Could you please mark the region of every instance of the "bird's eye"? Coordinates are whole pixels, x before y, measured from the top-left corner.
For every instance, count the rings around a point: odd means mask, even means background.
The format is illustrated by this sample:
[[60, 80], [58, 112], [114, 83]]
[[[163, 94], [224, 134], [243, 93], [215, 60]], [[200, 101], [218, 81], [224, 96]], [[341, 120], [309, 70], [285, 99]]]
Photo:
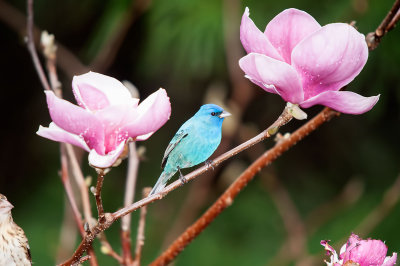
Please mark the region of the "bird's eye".
[[214, 116], [217, 114], [214, 112], [212, 112], [211, 115]]

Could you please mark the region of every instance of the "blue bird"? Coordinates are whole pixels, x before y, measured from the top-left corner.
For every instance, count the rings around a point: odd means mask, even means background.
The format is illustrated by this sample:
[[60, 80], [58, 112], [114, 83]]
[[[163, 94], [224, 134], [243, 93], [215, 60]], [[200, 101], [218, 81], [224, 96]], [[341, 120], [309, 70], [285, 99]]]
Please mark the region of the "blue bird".
[[214, 153], [221, 141], [221, 129], [224, 118], [231, 115], [220, 107], [213, 104], [204, 104], [196, 114], [182, 125], [170, 142], [164, 154], [161, 165], [163, 171], [149, 195], [152, 195], [158, 193], [163, 189], [170, 178], [179, 170], [181, 182], [186, 182], [185, 181], [180, 169], [187, 168], [197, 165], [205, 161]]

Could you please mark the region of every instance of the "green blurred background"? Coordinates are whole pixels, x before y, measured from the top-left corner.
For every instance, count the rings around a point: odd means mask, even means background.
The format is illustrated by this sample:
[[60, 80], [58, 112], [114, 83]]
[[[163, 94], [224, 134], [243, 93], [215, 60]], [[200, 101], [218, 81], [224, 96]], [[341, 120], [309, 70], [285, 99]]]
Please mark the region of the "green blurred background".
[[[35, 22], [37, 26], [54, 34], [59, 42], [77, 57], [79, 64], [67, 60], [64, 54], [59, 54], [59, 72], [65, 98], [74, 101], [71, 92], [71, 75], [84, 73], [88, 69], [106, 74], [121, 80], [129, 80], [139, 89], [142, 99], [160, 87], [166, 88], [172, 104], [172, 113], [170, 121], [147, 141], [137, 144], [146, 148], [145, 157], [140, 166], [137, 196], [143, 187], [153, 185], [161, 171], [159, 167], [164, 150], [177, 128], [205, 102], [223, 103], [235, 116], [226, 120], [224, 143], [214, 156], [226, 149], [237, 145], [264, 129], [277, 118], [285, 104], [278, 96], [268, 94], [245, 79], [236, 62], [244, 55], [239, 39], [240, 19], [246, 6], [250, 7], [251, 17], [262, 31], [270, 20], [283, 9], [294, 7], [307, 11], [321, 24], [356, 21], [358, 30], [365, 34], [375, 30], [392, 5], [393, 0], [305, 0], [301, 1], [173, 0], [133, 1], [127, 0], [87, 1], [67, 0], [61, 1], [35, 0]], [[232, 206], [222, 213], [176, 260], [176, 265], [323, 265], [324, 253], [320, 239], [331, 239], [334, 246], [339, 249], [351, 232], [386, 241], [390, 253], [400, 251], [400, 204], [396, 203], [400, 188], [400, 139], [400, 37], [400, 28], [395, 28], [371, 54], [365, 68], [348, 89], [366, 96], [381, 94], [378, 104], [369, 112], [360, 116], [342, 115], [325, 124], [260, 173], [237, 198]], [[24, 43], [25, 0], [0, 1], [0, 69], [2, 129], [0, 144], [2, 148], [0, 164], [0, 191], [14, 204], [13, 217], [28, 235], [35, 265], [50, 265], [70, 254], [78, 242], [78, 237], [67, 247], [60, 248], [60, 231], [64, 217], [65, 195], [58, 174], [60, 168], [59, 145], [34, 134], [40, 125], [47, 126], [50, 120], [42, 88]], [[180, 233], [207, 209], [232, 181], [260, 154], [274, 144], [269, 140], [225, 162], [212, 173], [205, 175], [177, 190], [150, 206], [146, 226], [146, 236], [142, 262], [147, 265]], [[106, 211], [113, 211], [122, 206], [126, 168], [126, 162], [106, 176], [103, 198]], [[115, 223], [106, 234], [114, 248], [119, 251], [119, 224]], [[281, 133], [292, 132], [305, 122], [295, 121], [281, 129]], [[114, 260], [97, 252], [101, 265], [117, 265]], [[95, 171], [87, 166], [86, 153], [83, 157], [84, 175], [95, 175]], [[306, 110], [310, 118], [323, 107], [317, 106]], [[138, 213], [134, 213], [132, 229], [135, 240]], [[99, 242], [94, 245], [99, 251]]]

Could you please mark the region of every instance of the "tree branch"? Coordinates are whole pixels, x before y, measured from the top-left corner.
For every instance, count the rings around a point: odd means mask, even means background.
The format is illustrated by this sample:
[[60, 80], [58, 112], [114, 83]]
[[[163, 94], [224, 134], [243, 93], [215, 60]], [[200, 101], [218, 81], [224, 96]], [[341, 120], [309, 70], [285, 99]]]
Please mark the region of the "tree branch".
[[289, 137], [279, 142], [271, 149], [265, 153], [245, 170], [236, 180], [201, 217], [175, 240], [167, 250], [163, 253], [154, 261], [149, 265], [166, 265], [175, 259], [178, 254], [195, 238], [225, 209], [232, 204], [233, 200], [238, 194], [253, 178], [261, 169], [275, 160], [292, 146], [323, 124], [339, 114], [339, 112], [326, 108], [311, 120], [296, 131]]
[[101, 170], [99, 170], [96, 187], [94, 195], [95, 196], [97, 211], [98, 209], [98, 217], [99, 223], [102, 223], [105, 218], [104, 215], [104, 210], [101, 195], [101, 190], [103, 185], [104, 177], [104, 172]]
[[[140, 218], [138, 226], [136, 243], [135, 254], [135, 258], [132, 264], [134, 266], [140, 266], [141, 264], [140, 262], [141, 258], [142, 248], [144, 244], [145, 236], [145, 226], [147, 210], [147, 205], [140, 209]], [[147, 197], [151, 190], [151, 188], [147, 187], [143, 189], [143, 193], [142, 194], [144, 198]]]
[[[139, 164], [139, 159], [137, 153], [136, 146], [135, 142], [129, 142], [129, 157], [128, 170], [125, 189], [124, 207], [128, 206], [132, 204], [134, 199], [136, 187], [137, 176]], [[123, 259], [126, 265], [130, 265], [133, 260], [131, 252], [131, 232], [130, 228], [131, 224], [131, 213], [121, 218], [121, 245], [122, 249]]]
[[36, 51], [33, 35], [33, 0], [27, 0], [27, 37], [26, 41], [27, 43], [27, 47], [33, 60], [34, 66], [41, 82], [45, 90], [51, 90], [51, 88], [48, 81], [40, 62], [38, 55]]
[[[86, 236], [70, 259], [62, 264], [62, 266], [72, 265], [76, 264], [87, 249], [91, 246], [93, 241], [97, 235], [107, 229], [113, 222], [130, 213], [157, 200], [159, 200], [169, 193], [182, 185], [181, 181], [177, 180], [168, 186], [160, 193], [145, 198], [119, 210], [111, 214], [107, 213], [104, 214], [104, 221], [100, 221]], [[240, 152], [256, 144], [272, 135], [282, 126], [289, 122], [292, 118], [289, 108], [286, 106], [283, 112], [273, 124], [264, 131], [258, 135], [246, 142], [221, 155], [206, 166], [201, 167], [193, 171], [185, 177], [187, 181], [194, 179], [201, 174], [218, 165], [224, 161], [234, 156]]]
[[366, 39], [367, 44], [369, 48], [369, 50], [373, 50], [376, 49], [380, 42], [382, 37], [389, 31], [394, 28], [396, 23], [400, 18], [400, 0], [395, 0], [394, 4], [381, 23], [374, 32], [371, 32], [367, 34]]

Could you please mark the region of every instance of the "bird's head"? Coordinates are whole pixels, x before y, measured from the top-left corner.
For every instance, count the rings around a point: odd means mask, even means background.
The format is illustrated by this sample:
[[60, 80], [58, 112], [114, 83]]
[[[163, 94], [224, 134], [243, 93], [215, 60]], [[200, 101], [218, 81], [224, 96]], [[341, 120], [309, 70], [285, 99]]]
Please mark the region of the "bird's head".
[[4, 195], [0, 194], [0, 217], [3, 216], [4, 216], [10, 213], [12, 208], [14, 207], [7, 199]]
[[228, 116], [232, 115], [219, 106], [214, 104], [206, 104], [202, 106], [201, 107], [195, 116], [200, 117], [205, 120], [208, 121], [214, 122], [218, 122], [222, 124], [223, 119]]

